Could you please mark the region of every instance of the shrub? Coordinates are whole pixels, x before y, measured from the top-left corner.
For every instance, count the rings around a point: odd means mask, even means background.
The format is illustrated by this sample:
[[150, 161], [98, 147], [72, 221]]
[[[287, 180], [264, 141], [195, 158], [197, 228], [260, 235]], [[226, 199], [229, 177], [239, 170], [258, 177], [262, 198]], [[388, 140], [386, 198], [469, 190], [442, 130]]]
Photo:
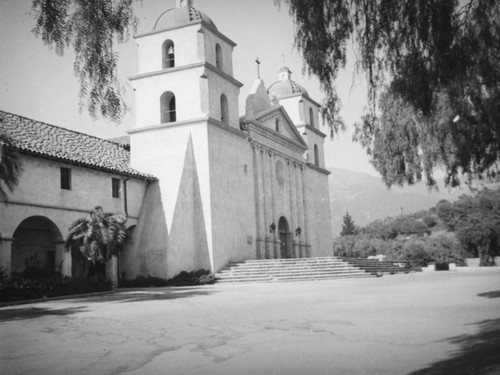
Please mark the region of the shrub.
[[200, 270], [188, 272], [184, 270], [174, 277], [168, 280], [169, 285], [176, 286], [191, 286], [200, 285], [213, 284], [215, 281], [214, 275], [210, 273], [211, 272], [207, 270], [201, 269]]
[[3, 282], [0, 286], [0, 301], [10, 301], [28, 299], [36, 299], [44, 297], [51, 297], [105, 291], [112, 290], [112, 281], [106, 278], [92, 279], [76, 279], [58, 274], [54, 274], [49, 277], [30, 278], [20, 277], [14, 277]]
[[134, 279], [130, 280], [126, 279], [122, 279], [120, 282], [120, 286], [125, 288], [144, 287], [164, 287], [169, 285], [167, 280], [162, 278], [146, 275], [148, 276], [138, 276]]
[[432, 227], [436, 226], [437, 222], [437, 221], [436, 217], [430, 215], [422, 217], [422, 220], [424, 223], [428, 228], [432, 228]]

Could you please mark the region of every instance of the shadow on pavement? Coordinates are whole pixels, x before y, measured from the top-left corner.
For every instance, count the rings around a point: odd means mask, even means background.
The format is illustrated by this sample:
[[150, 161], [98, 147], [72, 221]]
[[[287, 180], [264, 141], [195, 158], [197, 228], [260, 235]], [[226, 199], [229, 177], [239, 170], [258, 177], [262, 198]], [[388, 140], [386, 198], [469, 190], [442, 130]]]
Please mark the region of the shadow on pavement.
[[86, 311], [86, 307], [80, 306], [78, 307], [58, 309], [54, 309], [37, 307], [29, 307], [0, 310], [0, 322], [13, 321], [39, 318], [45, 316], [63, 316], [77, 313], [81, 312]]
[[478, 334], [468, 335], [462, 335], [448, 339], [449, 342], [459, 345], [461, 347], [448, 358], [435, 363], [424, 369], [413, 372], [408, 375], [439, 375], [450, 374], [459, 375], [472, 374], [491, 375], [500, 373], [500, 318], [492, 320], [487, 320], [477, 323], [479, 330]]
[[170, 287], [168, 288], [144, 288], [124, 289], [120, 289], [111, 294], [92, 297], [78, 298], [78, 302], [113, 302], [124, 303], [148, 301], [170, 300], [200, 296], [206, 296], [211, 294], [215, 291], [208, 289], [204, 289], [204, 287], [184, 287], [180, 288]]
[[478, 296], [490, 298], [500, 298], [500, 290], [495, 290], [497, 291], [492, 291], [478, 294]]

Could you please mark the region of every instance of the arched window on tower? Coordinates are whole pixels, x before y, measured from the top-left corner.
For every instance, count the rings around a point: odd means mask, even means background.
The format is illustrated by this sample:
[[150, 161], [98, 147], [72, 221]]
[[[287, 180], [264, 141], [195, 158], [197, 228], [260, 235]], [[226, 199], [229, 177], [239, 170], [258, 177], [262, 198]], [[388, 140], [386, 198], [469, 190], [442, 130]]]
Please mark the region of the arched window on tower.
[[314, 164], [317, 166], [319, 166], [319, 154], [318, 147], [315, 143], [314, 148]]
[[174, 44], [172, 40], [167, 40], [163, 43], [162, 48], [162, 67], [163, 69], [175, 67], [175, 57]]
[[314, 123], [314, 113], [312, 108], [310, 106], [309, 111], [309, 116], [310, 126], [314, 127], [315, 126]]
[[216, 59], [216, 66], [217, 68], [222, 70], [223, 67], [222, 62], [222, 51], [221, 47], [219, 43], [217, 43], [215, 47]]
[[275, 128], [276, 132], [279, 132], [280, 130], [280, 123], [279, 118], [276, 118], [275, 121]]
[[223, 93], [220, 98], [220, 102], [221, 118], [221, 122], [226, 124], [230, 124], [229, 123], [228, 103], [227, 98]]
[[176, 103], [175, 96], [172, 92], [168, 91], [162, 94], [160, 98], [161, 116], [161, 123], [176, 122]]

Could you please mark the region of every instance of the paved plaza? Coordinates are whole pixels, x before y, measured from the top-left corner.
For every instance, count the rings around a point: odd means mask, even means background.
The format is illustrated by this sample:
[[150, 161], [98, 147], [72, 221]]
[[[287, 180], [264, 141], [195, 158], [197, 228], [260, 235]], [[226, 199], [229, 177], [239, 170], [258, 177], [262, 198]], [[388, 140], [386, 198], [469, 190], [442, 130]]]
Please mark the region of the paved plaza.
[[500, 267], [487, 270], [406, 274], [364, 279], [348, 279], [331, 281], [219, 285], [199, 287], [122, 290], [107, 296], [56, 301], [0, 308], [0, 374], [170, 374], [413, 374], [500, 374]]

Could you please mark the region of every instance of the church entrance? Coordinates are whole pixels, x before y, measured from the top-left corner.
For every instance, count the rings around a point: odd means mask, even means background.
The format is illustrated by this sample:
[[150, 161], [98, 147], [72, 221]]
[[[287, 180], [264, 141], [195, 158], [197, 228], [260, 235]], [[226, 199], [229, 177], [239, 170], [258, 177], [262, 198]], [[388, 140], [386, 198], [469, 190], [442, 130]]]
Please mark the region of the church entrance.
[[281, 258], [291, 258], [291, 234], [289, 230], [289, 226], [287, 220], [283, 217], [279, 218], [278, 226], [279, 238], [281, 242], [280, 248]]

